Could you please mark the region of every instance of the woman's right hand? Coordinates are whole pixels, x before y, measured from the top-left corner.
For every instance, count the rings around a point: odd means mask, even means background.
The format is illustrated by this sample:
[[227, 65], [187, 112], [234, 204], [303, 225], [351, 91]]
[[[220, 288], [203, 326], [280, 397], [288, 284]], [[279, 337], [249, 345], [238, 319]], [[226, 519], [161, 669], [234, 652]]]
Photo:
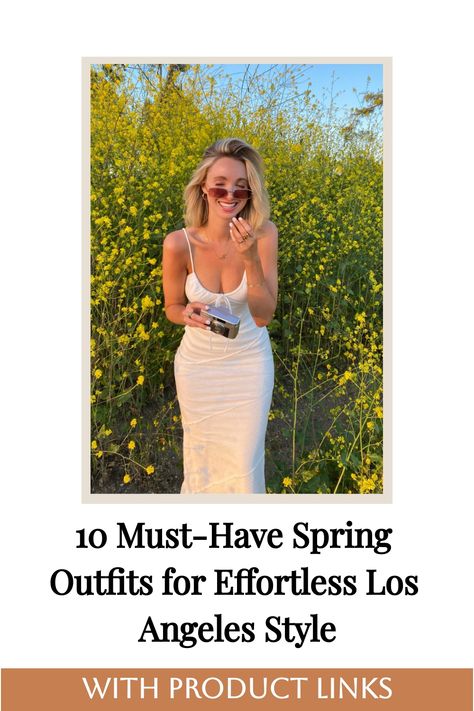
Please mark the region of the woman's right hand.
[[185, 326], [197, 327], [209, 330], [210, 321], [208, 317], [200, 315], [201, 310], [208, 310], [208, 305], [201, 302], [189, 302], [182, 313]]

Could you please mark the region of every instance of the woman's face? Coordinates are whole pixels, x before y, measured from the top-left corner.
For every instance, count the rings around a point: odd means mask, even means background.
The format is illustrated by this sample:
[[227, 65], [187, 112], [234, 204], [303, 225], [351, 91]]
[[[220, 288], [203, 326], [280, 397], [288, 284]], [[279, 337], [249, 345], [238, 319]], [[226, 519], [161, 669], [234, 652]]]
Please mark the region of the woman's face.
[[[237, 198], [233, 191], [244, 188], [249, 188], [249, 186], [245, 164], [241, 161], [230, 157], [223, 157], [216, 160], [208, 170], [205, 182], [202, 188], [207, 197], [209, 213], [226, 220], [237, 215], [245, 206], [249, 198]], [[212, 197], [209, 193], [209, 188], [224, 188], [228, 191], [232, 191], [221, 197]]]

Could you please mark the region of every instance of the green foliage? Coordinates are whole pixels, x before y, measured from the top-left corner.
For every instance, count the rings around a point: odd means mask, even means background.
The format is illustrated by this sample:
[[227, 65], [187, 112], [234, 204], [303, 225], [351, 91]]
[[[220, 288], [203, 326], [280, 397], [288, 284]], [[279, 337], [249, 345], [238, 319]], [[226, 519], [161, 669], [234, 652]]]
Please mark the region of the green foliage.
[[281, 67], [261, 76], [249, 72], [242, 82], [216, 75], [211, 65], [106, 65], [94, 67], [91, 74], [91, 386], [93, 483], [97, 490], [112, 476], [127, 488], [148, 486], [148, 490], [170, 491], [166, 468], [181, 453], [181, 432], [173, 382], [173, 359], [181, 334], [164, 316], [161, 283], [162, 242], [168, 232], [183, 226], [182, 192], [205, 147], [218, 138], [235, 135], [254, 145], [264, 156], [273, 219], [279, 230], [279, 297], [275, 317], [269, 328], [276, 361], [275, 395], [267, 439], [268, 491], [280, 493], [379, 493], [382, 489], [382, 192], [381, 138], [375, 120], [382, 97], [368, 93], [366, 97], [370, 126], [363, 124], [365, 113], [327, 117], [309, 90], [301, 93], [291, 67]]

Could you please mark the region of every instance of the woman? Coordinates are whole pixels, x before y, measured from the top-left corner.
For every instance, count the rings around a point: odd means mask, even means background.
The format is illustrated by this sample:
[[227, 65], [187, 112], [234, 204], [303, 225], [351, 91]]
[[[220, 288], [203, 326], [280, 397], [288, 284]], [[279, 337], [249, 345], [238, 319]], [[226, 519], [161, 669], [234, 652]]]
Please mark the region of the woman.
[[[163, 283], [166, 315], [171, 322], [185, 326], [185, 332], [175, 358], [175, 377], [183, 427], [184, 481], [180, 493], [265, 493], [264, 466], [264, 441], [273, 387], [273, 359], [266, 325], [270, 322], [276, 306], [277, 290], [277, 229], [268, 219], [269, 205], [264, 185], [261, 158], [253, 148], [239, 139], [229, 138], [218, 141], [208, 148], [185, 190], [186, 228], [171, 233], [165, 237], [163, 255]], [[227, 309], [240, 318], [240, 328], [236, 338], [231, 339], [210, 331], [210, 319], [204, 314], [209, 305]]]

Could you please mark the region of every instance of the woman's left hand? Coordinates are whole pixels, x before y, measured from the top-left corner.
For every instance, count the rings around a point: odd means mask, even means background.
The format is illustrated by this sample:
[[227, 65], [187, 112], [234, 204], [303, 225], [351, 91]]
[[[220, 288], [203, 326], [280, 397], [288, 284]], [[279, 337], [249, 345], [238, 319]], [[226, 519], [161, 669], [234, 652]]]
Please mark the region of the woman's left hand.
[[230, 228], [230, 235], [237, 251], [245, 259], [254, 259], [257, 255], [257, 241], [250, 225], [247, 221], [242, 218], [235, 218], [235, 216], [229, 224]]

